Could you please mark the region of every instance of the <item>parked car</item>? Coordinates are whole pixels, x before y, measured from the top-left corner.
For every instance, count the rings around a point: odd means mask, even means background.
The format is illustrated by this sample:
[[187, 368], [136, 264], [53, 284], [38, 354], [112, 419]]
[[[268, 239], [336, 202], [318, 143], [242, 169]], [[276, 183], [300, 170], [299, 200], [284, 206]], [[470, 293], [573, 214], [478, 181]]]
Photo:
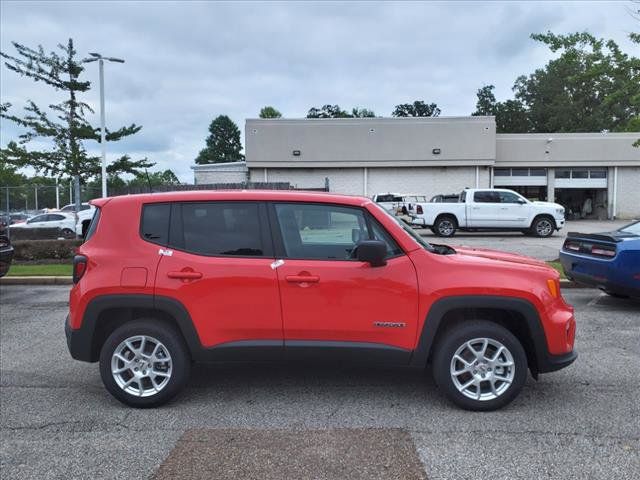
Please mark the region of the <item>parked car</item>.
[[10, 267], [14, 252], [14, 250], [11, 244], [9, 237], [5, 235], [0, 235], [0, 278], [6, 275]]
[[547, 237], [564, 227], [564, 208], [558, 204], [538, 201], [532, 202], [515, 192], [507, 189], [466, 189], [460, 194], [458, 202], [450, 203], [429, 203], [422, 205], [423, 214], [418, 213], [413, 223], [417, 225], [429, 227], [437, 236], [448, 237], [453, 236], [457, 230], [466, 231], [521, 231], [526, 234], [531, 234], [541, 237]]
[[459, 194], [440, 194], [432, 197], [430, 200], [431, 203], [457, 203], [459, 200]]
[[422, 214], [423, 210], [421, 204], [427, 202], [426, 196], [415, 194], [378, 194], [373, 196], [373, 200], [391, 213], [399, 218], [407, 224], [414, 224], [418, 214]]
[[192, 361], [259, 361], [321, 359], [331, 362], [344, 360], [430, 368], [444, 394], [460, 407], [477, 411], [500, 408], [515, 398], [525, 383], [528, 369], [533, 376], [565, 367], [577, 358], [573, 349], [575, 325], [573, 310], [561, 297], [558, 273], [543, 262], [512, 254], [431, 245], [409, 227], [367, 198], [322, 193], [248, 190], [244, 191], [199, 191], [123, 196], [92, 201], [98, 210], [74, 261], [70, 308], [65, 327], [69, 350], [74, 359], [98, 363], [105, 388], [118, 400], [135, 407], [159, 406], [174, 397], [186, 384]]
[[61, 235], [67, 238], [74, 238], [76, 235], [76, 226], [75, 217], [72, 215], [60, 212], [61, 213], [52, 213], [36, 215], [23, 223], [17, 224], [11, 226], [12, 229], [33, 228], [59, 228]]
[[640, 297], [640, 222], [634, 222], [612, 232], [589, 234], [570, 232], [567, 236], [560, 253], [560, 259], [567, 278], [582, 284], [596, 287], [613, 296], [622, 297]]
[[[62, 212], [71, 213], [75, 213], [76, 211], [76, 207], [75, 203], [71, 203], [64, 206], [59, 210]], [[88, 210], [92, 208], [91, 204], [86, 202], [82, 202], [84, 203], [81, 203], [80, 211]]]

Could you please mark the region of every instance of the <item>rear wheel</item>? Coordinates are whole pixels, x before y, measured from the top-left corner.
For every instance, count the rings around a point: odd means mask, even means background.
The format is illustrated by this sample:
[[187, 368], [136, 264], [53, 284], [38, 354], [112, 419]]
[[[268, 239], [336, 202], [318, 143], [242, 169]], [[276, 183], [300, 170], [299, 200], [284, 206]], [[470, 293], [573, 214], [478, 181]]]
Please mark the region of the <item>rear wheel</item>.
[[442, 237], [452, 237], [455, 233], [457, 227], [457, 223], [454, 217], [446, 215], [448, 216], [442, 216], [437, 219], [436, 220], [433, 227], [433, 230], [436, 235]]
[[518, 395], [526, 380], [527, 372], [527, 359], [523, 347], [512, 333], [500, 325], [488, 321], [476, 320], [464, 323], [448, 331], [436, 347], [433, 362], [433, 374], [437, 384], [451, 401], [463, 409], [479, 411], [496, 410], [508, 404]]
[[141, 408], [160, 406], [173, 398], [186, 384], [190, 371], [190, 357], [180, 334], [172, 328], [159, 323], [153, 319], [143, 319], [128, 323], [115, 330], [104, 343], [100, 357], [100, 373], [106, 389], [118, 400], [130, 406]]

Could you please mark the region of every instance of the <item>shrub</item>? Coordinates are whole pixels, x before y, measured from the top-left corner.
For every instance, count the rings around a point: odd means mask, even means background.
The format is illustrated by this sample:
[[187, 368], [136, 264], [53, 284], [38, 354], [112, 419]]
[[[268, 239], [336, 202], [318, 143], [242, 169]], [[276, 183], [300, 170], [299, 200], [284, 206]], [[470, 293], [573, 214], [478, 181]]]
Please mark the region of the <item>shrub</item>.
[[72, 259], [75, 254], [76, 248], [82, 244], [82, 240], [17, 240], [12, 242], [14, 249], [14, 261], [52, 260], [59, 260]]
[[42, 228], [10, 228], [11, 241], [24, 240], [38, 240], [57, 239], [63, 235], [58, 227], [46, 227]]

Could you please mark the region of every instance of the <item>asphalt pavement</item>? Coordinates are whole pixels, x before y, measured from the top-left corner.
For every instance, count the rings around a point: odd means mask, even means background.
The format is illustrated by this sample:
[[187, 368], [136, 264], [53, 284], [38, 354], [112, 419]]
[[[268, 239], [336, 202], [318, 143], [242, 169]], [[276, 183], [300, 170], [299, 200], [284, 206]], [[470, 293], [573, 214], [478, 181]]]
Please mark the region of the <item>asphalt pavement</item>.
[[246, 366], [196, 366], [186, 391], [171, 404], [156, 410], [134, 410], [120, 404], [107, 393], [100, 381], [97, 365], [73, 361], [67, 351], [63, 329], [68, 293], [67, 286], [1, 286], [0, 291], [0, 475], [4, 480], [16, 478], [235, 478], [368, 478], [491, 479], [541, 478], [640, 479], [640, 302], [614, 299], [591, 289], [565, 291], [565, 299], [576, 306], [578, 361], [566, 369], [541, 376], [537, 382], [529, 378], [522, 393], [510, 406], [498, 412], [474, 413], [456, 409], [441, 396], [429, 376], [420, 371], [364, 367]]

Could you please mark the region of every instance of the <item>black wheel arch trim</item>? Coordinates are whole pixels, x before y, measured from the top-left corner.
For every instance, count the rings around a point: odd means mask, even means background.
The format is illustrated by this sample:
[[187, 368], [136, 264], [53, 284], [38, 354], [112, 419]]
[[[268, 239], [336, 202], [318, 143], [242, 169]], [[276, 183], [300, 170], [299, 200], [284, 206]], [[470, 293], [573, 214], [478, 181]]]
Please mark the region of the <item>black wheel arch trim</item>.
[[434, 302], [427, 315], [415, 349], [411, 358], [411, 365], [417, 367], [426, 365], [434, 346], [435, 339], [445, 315], [453, 310], [466, 309], [492, 309], [518, 312], [524, 320], [532, 343], [535, 365], [529, 365], [533, 375], [554, 371], [571, 364], [577, 357], [575, 350], [564, 355], [553, 355], [549, 353], [545, 333], [537, 309], [527, 300], [518, 298], [488, 295], [476, 295], [474, 296], [454, 296], [443, 298]]

